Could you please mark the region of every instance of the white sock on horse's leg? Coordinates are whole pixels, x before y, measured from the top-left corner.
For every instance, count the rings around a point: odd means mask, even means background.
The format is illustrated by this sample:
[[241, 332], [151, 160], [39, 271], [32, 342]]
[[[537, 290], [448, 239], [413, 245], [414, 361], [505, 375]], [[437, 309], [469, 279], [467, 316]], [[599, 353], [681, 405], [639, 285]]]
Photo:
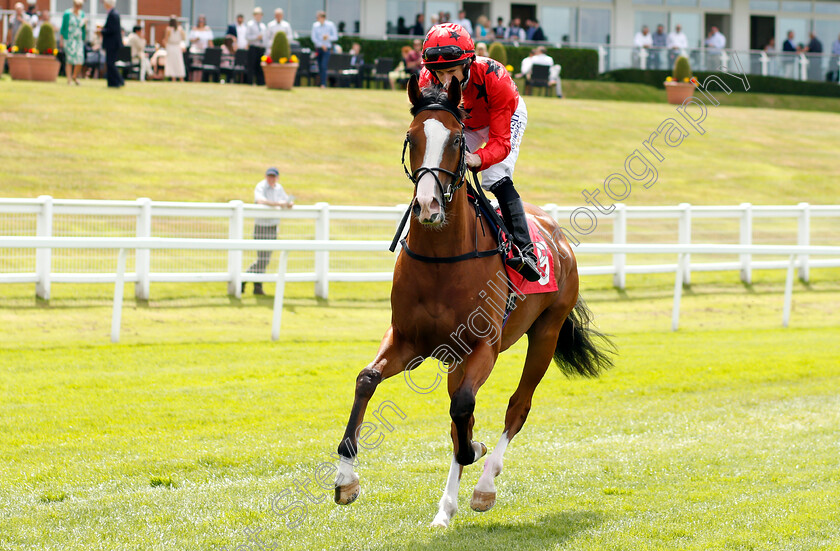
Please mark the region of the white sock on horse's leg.
[[447, 527], [451, 519], [457, 512], [458, 508], [457, 504], [461, 473], [461, 466], [457, 461], [453, 453], [446, 485], [443, 495], [439, 503], [439, 509], [431, 525], [434, 526]]
[[491, 493], [495, 492], [494, 478], [500, 474], [502, 470], [503, 458], [506, 448], [510, 442], [505, 431], [502, 435], [497, 445], [489, 457], [485, 460], [483, 472], [475, 488], [477, 490], [481, 492], [487, 492]]
[[345, 486], [359, 479], [354, 470], [354, 458], [347, 458], [341, 455], [335, 482], [336, 486]]

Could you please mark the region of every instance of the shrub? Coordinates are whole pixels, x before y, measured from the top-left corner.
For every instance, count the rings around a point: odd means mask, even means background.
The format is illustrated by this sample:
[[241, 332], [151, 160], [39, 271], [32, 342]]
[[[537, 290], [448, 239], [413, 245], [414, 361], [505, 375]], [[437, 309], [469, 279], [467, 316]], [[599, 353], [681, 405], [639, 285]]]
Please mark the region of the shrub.
[[44, 54], [54, 51], [56, 48], [56, 40], [53, 26], [48, 23], [44, 23], [41, 27], [37, 41], [35, 46], [39, 53]]
[[692, 76], [690, 65], [688, 58], [684, 56], [678, 56], [675, 61], [673, 72], [673, 80], [681, 83], [690, 80]]
[[34, 37], [32, 28], [29, 24], [25, 23], [21, 25], [15, 38], [15, 43], [20, 53], [23, 53], [34, 48]]
[[504, 66], [508, 65], [507, 53], [504, 45], [498, 42], [493, 42], [489, 47], [488, 54], [489, 58], [496, 60]]
[[270, 57], [276, 62], [283, 58], [289, 59], [291, 56], [291, 52], [289, 42], [285, 32], [282, 31], [275, 34], [272, 43]]
[[[766, 76], [747, 74], [750, 86], [749, 93], [802, 95], [822, 97], [837, 97], [838, 87], [836, 83], [829, 82], [801, 81], [770, 76]], [[664, 88], [664, 80], [669, 76], [668, 71], [662, 70], [618, 69], [601, 74], [600, 80], [646, 84], [660, 89]], [[744, 92], [742, 83], [733, 78], [724, 76], [719, 72], [698, 72], [694, 74], [702, 85], [710, 75], [716, 75], [724, 80], [733, 92]], [[713, 94], [717, 95], [721, 93], [718, 86], [714, 86], [711, 90]]]

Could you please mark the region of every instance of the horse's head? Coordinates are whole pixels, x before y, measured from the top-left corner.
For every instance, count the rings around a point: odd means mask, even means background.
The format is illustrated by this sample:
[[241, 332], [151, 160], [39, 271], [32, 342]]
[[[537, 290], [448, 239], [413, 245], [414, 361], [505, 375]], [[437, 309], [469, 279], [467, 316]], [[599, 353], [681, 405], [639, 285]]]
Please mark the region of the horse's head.
[[461, 87], [455, 78], [446, 91], [439, 87], [428, 87], [420, 91], [417, 77], [413, 75], [408, 85], [408, 95], [412, 105], [411, 113], [414, 119], [407, 133], [403, 154], [404, 163], [406, 147], [409, 151], [411, 172], [406, 171], [415, 186], [415, 194], [412, 212], [426, 226], [438, 226], [445, 223], [446, 206], [462, 183], [466, 172], [465, 155], [466, 151], [460, 107]]

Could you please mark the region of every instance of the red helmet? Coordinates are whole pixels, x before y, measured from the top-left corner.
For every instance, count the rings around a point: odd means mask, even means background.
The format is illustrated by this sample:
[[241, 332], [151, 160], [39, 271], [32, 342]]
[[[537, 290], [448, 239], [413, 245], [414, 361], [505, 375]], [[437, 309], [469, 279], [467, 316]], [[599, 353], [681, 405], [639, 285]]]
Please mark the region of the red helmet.
[[428, 32], [424, 40], [422, 55], [425, 66], [431, 70], [445, 69], [457, 65], [467, 65], [475, 56], [474, 43], [468, 32], [460, 25], [453, 23], [443, 23], [432, 27]]

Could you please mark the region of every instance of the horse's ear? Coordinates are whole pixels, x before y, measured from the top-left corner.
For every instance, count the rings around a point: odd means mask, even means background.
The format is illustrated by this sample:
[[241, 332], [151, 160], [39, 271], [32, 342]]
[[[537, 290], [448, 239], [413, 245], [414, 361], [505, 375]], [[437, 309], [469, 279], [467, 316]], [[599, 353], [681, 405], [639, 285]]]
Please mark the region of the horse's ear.
[[412, 105], [416, 105], [420, 99], [421, 95], [418, 78], [416, 74], [413, 74], [409, 80], [407, 88], [409, 101], [410, 101]]
[[447, 93], [449, 101], [456, 107], [460, 105], [462, 93], [461, 92], [461, 86], [459, 81], [455, 76], [450, 81]]

